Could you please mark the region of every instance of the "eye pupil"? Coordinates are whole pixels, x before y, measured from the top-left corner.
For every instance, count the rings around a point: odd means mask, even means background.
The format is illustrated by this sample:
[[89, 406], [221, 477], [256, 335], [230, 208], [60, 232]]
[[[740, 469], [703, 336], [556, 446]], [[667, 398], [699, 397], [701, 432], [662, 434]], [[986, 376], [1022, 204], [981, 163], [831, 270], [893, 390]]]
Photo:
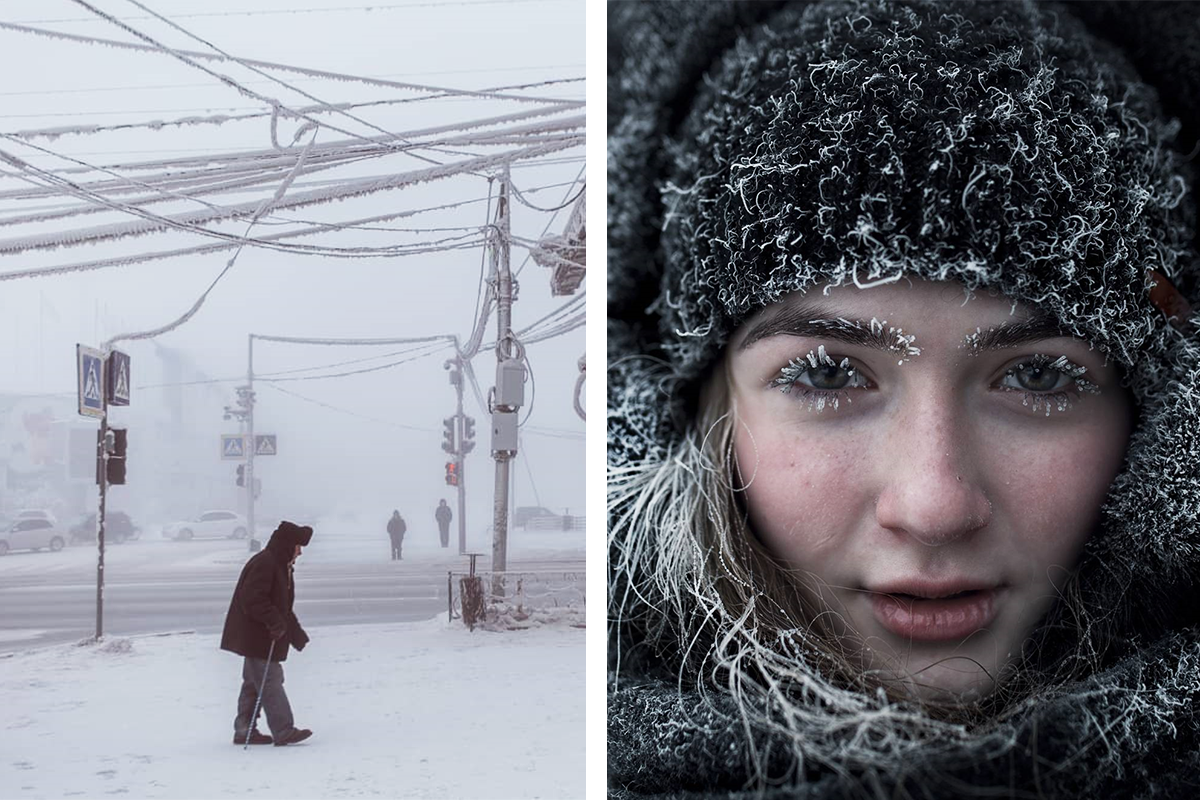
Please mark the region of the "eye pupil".
[[815, 388], [823, 390], [835, 390], [843, 388], [851, 382], [851, 375], [849, 371], [835, 365], [822, 365], [815, 368], [809, 368], [809, 380]]
[[1050, 391], [1057, 385], [1060, 374], [1058, 370], [1036, 365], [1024, 365], [1016, 371], [1017, 379], [1022, 388], [1031, 391]]

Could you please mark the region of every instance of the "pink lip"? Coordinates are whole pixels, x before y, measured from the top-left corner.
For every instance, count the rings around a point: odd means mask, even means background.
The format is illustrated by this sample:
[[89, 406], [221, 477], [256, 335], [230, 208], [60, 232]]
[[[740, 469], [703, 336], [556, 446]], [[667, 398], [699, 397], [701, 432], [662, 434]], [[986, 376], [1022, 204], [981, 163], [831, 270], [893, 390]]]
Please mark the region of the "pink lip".
[[[897, 636], [914, 641], [936, 642], [962, 639], [991, 624], [998, 613], [997, 598], [998, 588], [983, 588], [980, 584], [950, 583], [938, 584], [915, 582], [876, 588], [870, 596], [873, 613], [881, 626]], [[962, 596], [951, 596], [965, 592]]]

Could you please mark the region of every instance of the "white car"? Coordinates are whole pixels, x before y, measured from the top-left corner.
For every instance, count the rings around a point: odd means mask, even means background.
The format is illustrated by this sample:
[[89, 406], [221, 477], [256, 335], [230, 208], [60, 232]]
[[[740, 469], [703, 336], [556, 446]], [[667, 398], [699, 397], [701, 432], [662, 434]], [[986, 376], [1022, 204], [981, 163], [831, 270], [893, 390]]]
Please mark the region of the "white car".
[[66, 536], [49, 520], [42, 518], [20, 518], [5, 530], [0, 531], [0, 556], [7, 554], [11, 550], [34, 550], [47, 549], [54, 551], [62, 550], [66, 542]]
[[162, 535], [167, 538], [185, 542], [194, 538], [220, 538], [245, 539], [248, 533], [247, 523], [242, 516], [230, 511], [214, 510], [203, 512], [195, 520], [171, 523], [163, 527]]
[[54, 515], [49, 511], [38, 509], [20, 510], [15, 517], [18, 519], [43, 519], [49, 521], [52, 525], [57, 525], [57, 521]]

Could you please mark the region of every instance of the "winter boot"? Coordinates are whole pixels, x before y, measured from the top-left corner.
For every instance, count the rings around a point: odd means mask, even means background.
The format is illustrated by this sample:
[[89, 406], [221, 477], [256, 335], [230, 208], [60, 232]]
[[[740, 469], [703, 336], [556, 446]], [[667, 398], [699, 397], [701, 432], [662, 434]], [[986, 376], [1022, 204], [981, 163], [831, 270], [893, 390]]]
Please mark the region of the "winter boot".
[[312, 731], [307, 729], [299, 729], [295, 728], [274, 742], [274, 746], [283, 746], [300, 742], [305, 740], [312, 735]]
[[[273, 740], [271, 736], [262, 733], [255, 728], [250, 735], [249, 744], [257, 745], [272, 744]], [[246, 745], [246, 738], [245, 734], [235, 735], [232, 743], [239, 745]]]

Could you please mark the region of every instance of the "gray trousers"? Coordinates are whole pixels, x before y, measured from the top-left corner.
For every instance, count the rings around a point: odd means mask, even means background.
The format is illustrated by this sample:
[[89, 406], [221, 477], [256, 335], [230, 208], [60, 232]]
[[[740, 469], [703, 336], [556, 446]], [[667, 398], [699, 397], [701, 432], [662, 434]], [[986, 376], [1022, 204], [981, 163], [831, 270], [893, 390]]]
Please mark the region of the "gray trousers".
[[261, 711], [265, 711], [269, 728], [273, 737], [277, 739], [290, 733], [294, 728], [293, 714], [283, 686], [284, 678], [282, 664], [272, 661], [269, 667], [266, 659], [244, 657], [243, 680], [237, 703], [237, 715], [234, 722], [235, 735], [240, 738], [246, 736], [249, 729], [257, 725], [257, 720], [252, 720], [259, 690], [265, 676], [265, 684], [262, 688], [262, 706]]

